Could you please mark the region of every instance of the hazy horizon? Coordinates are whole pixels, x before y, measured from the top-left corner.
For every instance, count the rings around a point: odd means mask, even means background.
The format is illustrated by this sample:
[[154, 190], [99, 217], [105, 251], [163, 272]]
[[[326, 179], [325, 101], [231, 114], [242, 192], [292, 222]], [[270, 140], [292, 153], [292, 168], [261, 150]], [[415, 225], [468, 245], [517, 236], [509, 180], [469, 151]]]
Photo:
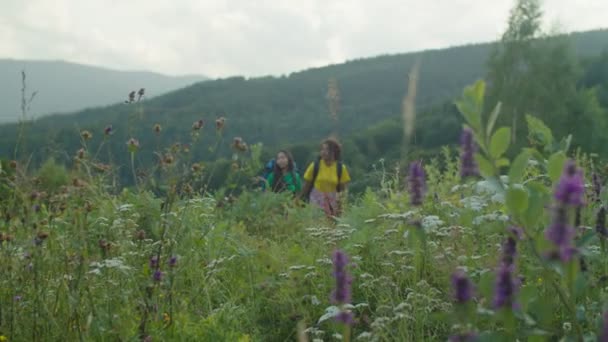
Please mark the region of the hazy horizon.
[[[373, 2], [357, 1], [312, 1], [304, 3], [280, 2], [266, 0], [254, 2], [238, 1], [231, 2], [183, 0], [174, 2], [167, 0], [137, 0], [128, 2], [92, 0], [85, 3], [74, 0], [6, 0], [0, 18], [0, 58], [39, 60], [60, 60], [126, 71], [149, 71], [167, 75], [204, 75], [210, 77], [279, 75], [299, 70], [379, 55], [411, 52], [493, 41], [504, 31], [513, 0], [498, 0], [490, 2], [475, 0], [434, 1], [430, 2], [383, 0]], [[542, 0], [545, 29], [563, 32], [584, 31], [606, 27], [604, 16], [608, 11], [608, 1], [598, 0]]]

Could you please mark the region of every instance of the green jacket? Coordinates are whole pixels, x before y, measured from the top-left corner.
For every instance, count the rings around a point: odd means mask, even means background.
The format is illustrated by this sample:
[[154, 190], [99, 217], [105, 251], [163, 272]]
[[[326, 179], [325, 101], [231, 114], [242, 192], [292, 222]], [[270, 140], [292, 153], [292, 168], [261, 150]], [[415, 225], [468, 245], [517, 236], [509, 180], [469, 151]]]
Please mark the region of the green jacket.
[[295, 172], [288, 172], [283, 176], [282, 181], [283, 185], [279, 182], [277, 185], [277, 189], [273, 189], [273, 185], [275, 177], [272, 171], [267, 178], [268, 185], [271, 191], [275, 191], [280, 192], [286, 190], [291, 191], [289, 192], [295, 193], [300, 192], [302, 188], [301, 180], [299, 174]]

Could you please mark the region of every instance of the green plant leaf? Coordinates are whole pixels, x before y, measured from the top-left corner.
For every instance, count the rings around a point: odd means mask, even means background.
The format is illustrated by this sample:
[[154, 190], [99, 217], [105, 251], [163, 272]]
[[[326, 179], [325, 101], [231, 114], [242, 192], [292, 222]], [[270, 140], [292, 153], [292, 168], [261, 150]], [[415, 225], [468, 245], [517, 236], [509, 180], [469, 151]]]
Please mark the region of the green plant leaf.
[[545, 186], [539, 183], [531, 182], [528, 186], [528, 191], [529, 195], [528, 202], [528, 207], [525, 213], [522, 218], [526, 227], [531, 230], [534, 230], [536, 226], [543, 217], [544, 207], [545, 202], [548, 195], [547, 192], [548, 192]]
[[530, 155], [527, 151], [524, 150], [516, 157], [511, 165], [508, 176], [509, 176], [509, 183], [512, 184], [520, 183], [522, 180]]
[[529, 196], [527, 189], [522, 186], [512, 186], [508, 188], [506, 196], [506, 202], [507, 206], [511, 212], [519, 214], [523, 214], [526, 210], [528, 208]]
[[510, 165], [510, 163], [509, 159], [505, 158], [500, 158], [500, 159], [496, 161], [496, 165], [498, 168], [502, 167], [506, 167]]
[[501, 157], [507, 150], [509, 146], [511, 137], [511, 129], [508, 127], [501, 127], [493, 134], [490, 141], [489, 151], [491, 158], [497, 159]]
[[491, 162], [487, 160], [484, 156], [478, 153], [475, 154], [475, 159], [479, 167], [480, 172], [483, 176], [487, 178], [495, 175], [497, 173], [496, 172], [495, 168]]
[[497, 104], [490, 115], [486, 129], [486, 137], [490, 137], [493, 130], [493, 128], [498, 117], [500, 113], [501, 107], [502, 106], [501, 102], [498, 102]]
[[462, 98], [455, 102], [457, 107], [471, 128], [478, 134], [483, 135], [481, 124], [481, 116], [483, 108], [483, 100], [485, 92], [485, 82], [482, 80], [478, 80], [475, 84], [465, 87]]
[[553, 143], [553, 138], [551, 130], [545, 125], [543, 121], [528, 114], [526, 115], [526, 119], [528, 126], [528, 137], [532, 144], [543, 146], [551, 146]]
[[547, 165], [547, 172], [552, 182], [556, 182], [560, 177], [562, 173], [563, 167], [566, 161], [566, 157], [564, 153], [559, 151], [550, 156]]

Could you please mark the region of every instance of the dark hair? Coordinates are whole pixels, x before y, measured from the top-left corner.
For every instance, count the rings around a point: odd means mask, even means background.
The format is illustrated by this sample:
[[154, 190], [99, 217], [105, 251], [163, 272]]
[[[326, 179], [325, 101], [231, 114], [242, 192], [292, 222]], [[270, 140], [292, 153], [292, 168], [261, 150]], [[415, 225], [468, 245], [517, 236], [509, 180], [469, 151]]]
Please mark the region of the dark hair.
[[326, 144], [327, 145], [330, 152], [333, 156], [335, 161], [337, 161], [341, 159], [341, 145], [338, 141], [337, 139], [331, 137], [326, 139], [322, 142], [322, 145]]
[[[273, 184], [271, 184], [271, 188], [273, 192], [279, 192], [285, 189], [285, 185], [283, 179], [283, 173], [281, 169], [276, 161], [277, 158], [275, 156], [275, 161], [272, 173], [274, 174], [273, 180]], [[292, 155], [289, 151], [285, 150], [281, 150], [277, 152], [276, 156], [281, 153], [285, 154], [288, 160], [287, 171], [293, 173], [295, 166], [294, 160]], [[295, 182], [295, 176], [294, 179]]]

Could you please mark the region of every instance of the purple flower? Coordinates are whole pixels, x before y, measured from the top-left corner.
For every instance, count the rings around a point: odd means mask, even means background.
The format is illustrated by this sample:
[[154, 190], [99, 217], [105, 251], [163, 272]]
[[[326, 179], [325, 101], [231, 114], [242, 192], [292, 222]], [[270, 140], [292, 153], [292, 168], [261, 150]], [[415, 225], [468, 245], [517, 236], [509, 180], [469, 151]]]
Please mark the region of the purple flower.
[[599, 210], [597, 214], [596, 221], [596, 230], [597, 234], [604, 238], [608, 237], [608, 231], [606, 228], [606, 210], [604, 206], [602, 206]]
[[113, 129], [112, 125], [109, 125], [105, 127], [104, 131], [104, 135], [108, 136], [113, 134]]
[[334, 291], [332, 294], [332, 302], [335, 304], [346, 304], [350, 303], [351, 299], [351, 287], [352, 279], [346, 270], [346, 267], [348, 263], [348, 258], [345, 253], [339, 250], [336, 250], [333, 255], [334, 274], [333, 274], [336, 281], [336, 286]]
[[[336, 286], [332, 294], [331, 299], [333, 304], [343, 305], [351, 302], [351, 287], [352, 279], [346, 270], [346, 266], [349, 264], [348, 258], [345, 253], [339, 250], [336, 250], [333, 255], [334, 277], [336, 281]], [[342, 309], [340, 313], [335, 317], [337, 321], [347, 324], [352, 324], [353, 322], [352, 312]]]
[[565, 165], [562, 175], [556, 188], [554, 193], [554, 197], [557, 202], [563, 205], [576, 207], [584, 205], [584, 194], [585, 190], [583, 173], [581, 169], [577, 167], [574, 161], [568, 160]]
[[169, 266], [171, 267], [175, 267], [177, 264], [177, 256], [172, 256], [169, 260]]
[[598, 339], [598, 341], [603, 342], [608, 342], [608, 311], [603, 314], [603, 321], [602, 330], [600, 335]]
[[337, 321], [347, 325], [350, 325], [354, 323], [354, 318], [352, 312], [348, 311], [342, 311], [336, 315], [335, 318]]
[[461, 178], [463, 178], [479, 176], [478, 166], [474, 158], [474, 155], [476, 151], [476, 144], [475, 144], [472, 130], [469, 127], [464, 128], [460, 138], [461, 148], [461, 153], [460, 157], [461, 169], [460, 167]]
[[494, 301], [493, 304], [496, 309], [505, 308], [515, 309], [517, 305], [515, 301], [515, 295], [519, 286], [519, 281], [514, 276], [514, 265], [510, 265], [502, 262], [496, 273], [496, 280]]
[[473, 286], [470, 280], [462, 270], [456, 270], [452, 275], [451, 279], [454, 295], [454, 299], [457, 304], [464, 304], [468, 302], [472, 298], [473, 294]]
[[22, 296], [18, 295], [15, 295], [13, 298], [14, 301], [17, 302], [21, 301], [22, 300]]
[[163, 274], [160, 270], [157, 269], [154, 273], [153, 276], [153, 280], [156, 282], [160, 282], [162, 280]]
[[565, 262], [569, 261], [575, 251], [575, 249], [572, 244], [575, 233], [574, 229], [568, 224], [567, 208], [559, 207], [554, 208], [554, 213], [552, 223], [545, 231], [545, 237], [554, 244], [555, 248], [549, 255], [551, 259], [558, 259]]
[[426, 191], [425, 172], [420, 161], [415, 161], [410, 164], [409, 173], [409, 185], [410, 201], [412, 205], [417, 206], [422, 205], [424, 197]]

